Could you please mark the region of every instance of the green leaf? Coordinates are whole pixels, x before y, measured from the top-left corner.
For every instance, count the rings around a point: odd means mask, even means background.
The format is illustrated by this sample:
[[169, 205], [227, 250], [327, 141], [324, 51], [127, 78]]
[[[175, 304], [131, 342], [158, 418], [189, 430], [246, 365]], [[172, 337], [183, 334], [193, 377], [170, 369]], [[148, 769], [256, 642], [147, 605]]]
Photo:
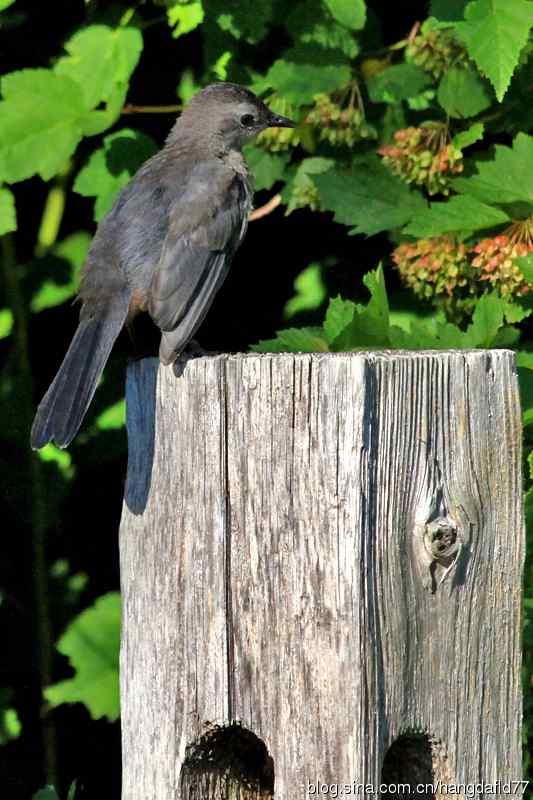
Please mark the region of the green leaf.
[[475, 116], [490, 106], [493, 100], [489, 87], [474, 69], [459, 67], [452, 67], [444, 73], [439, 85], [437, 95], [438, 102], [450, 117], [459, 118], [466, 118]]
[[498, 332], [492, 341], [490, 347], [495, 348], [514, 348], [517, 344], [521, 337], [521, 333], [519, 329], [513, 326], [503, 325]]
[[14, 0], [0, 0], [0, 11], [4, 11], [5, 10], [12, 5], [16, 1]]
[[284, 316], [289, 318], [300, 312], [313, 310], [319, 307], [325, 299], [327, 295], [326, 288], [322, 279], [322, 270], [320, 264], [317, 263], [309, 265], [306, 269], [299, 273], [294, 282], [295, 294], [286, 304], [284, 310]]
[[55, 463], [59, 470], [65, 480], [70, 481], [74, 477], [75, 471], [74, 465], [72, 463], [72, 458], [67, 451], [59, 448], [50, 442], [49, 444], [37, 451], [38, 456], [44, 463]]
[[99, 221], [111, 208], [117, 194], [128, 182], [137, 169], [158, 149], [151, 138], [137, 131], [125, 128], [105, 137], [103, 147], [93, 153], [87, 163], [79, 172], [74, 183], [74, 190], [82, 195], [96, 198], [94, 213], [95, 220]]
[[322, 329], [315, 327], [308, 327], [306, 328], [293, 328], [282, 330], [277, 332], [277, 338], [272, 340], [263, 340], [249, 348], [255, 352], [327, 352], [328, 348], [326, 343], [322, 335]]
[[408, 127], [407, 117], [403, 103], [399, 103], [395, 105], [387, 105], [384, 112], [382, 123], [380, 139], [380, 144], [393, 144], [394, 140], [394, 135], [397, 130]]
[[[527, 458], [529, 470], [529, 474], [528, 476], [530, 480], [533, 480], [533, 451], [531, 451], [528, 456]], [[529, 599], [530, 604], [533, 600], [533, 598], [529, 598]]]
[[493, 293], [484, 295], [477, 301], [472, 320], [465, 333], [465, 346], [475, 348], [475, 347], [490, 348], [494, 343], [498, 333], [502, 327], [504, 322], [505, 302], [499, 295]]
[[289, 214], [297, 208], [304, 207], [311, 201], [311, 207], [315, 208], [314, 197], [317, 193], [316, 187], [313, 181], [313, 176], [322, 174], [327, 172], [334, 166], [335, 162], [333, 159], [319, 157], [303, 158], [288, 181], [282, 195], [283, 199], [287, 204], [287, 214]]
[[0, 179], [11, 183], [24, 180], [37, 173], [46, 181], [64, 169], [82, 136], [84, 118], [87, 112], [82, 88], [71, 79], [45, 69], [25, 69], [4, 75], [1, 81], [1, 90], [4, 98], [0, 105]]
[[55, 789], [52, 785], [49, 785], [34, 794], [32, 800], [60, 800], [58, 795]]
[[528, 202], [533, 203], [533, 181], [524, 180], [525, 175], [533, 174], [533, 137], [529, 136], [524, 133], [518, 133], [514, 140], [512, 148], [498, 144], [489, 153], [476, 159], [473, 164], [476, 171], [472, 176], [453, 179], [452, 185], [455, 190], [471, 195], [485, 203], [508, 204], [516, 202]]
[[484, 127], [483, 123], [479, 122], [474, 124], [466, 130], [456, 134], [453, 138], [453, 145], [457, 148], [462, 150], [483, 138], [484, 131]]
[[330, 300], [323, 325], [324, 333], [328, 343], [331, 345], [353, 320], [357, 310], [357, 306], [352, 301], [343, 299], [339, 296]]
[[346, 85], [351, 80], [351, 68], [339, 54], [309, 45], [288, 50], [284, 57], [275, 61], [268, 71], [265, 77], [259, 80], [256, 90], [263, 91], [269, 88], [273, 89], [294, 105], [299, 106], [311, 103], [316, 94], [328, 93]]
[[308, 327], [298, 329], [294, 328], [282, 330], [277, 333], [278, 338], [287, 349], [292, 352], [325, 352], [328, 350], [327, 345], [323, 338], [321, 329]]
[[445, 321], [441, 315], [425, 320], [411, 320], [408, 332], [391, 326], [391, 342], [393, 346], [408, 349], [455, 349], [486, 348], [500, 346], [501, 340], [512, 340], [517, 332], [516, 329], [503, 326], [507, 302], [496, 293], [483, 295], [478, 301], [473, 316], [472, 322], [465, 331], [454, 325]]
[[215, 21], [222, 30], [230, 34], [237, 39], [243, 38], [252, 43], [260, 41], [267, 34], [268, 26], [273, 14], [273, 0], [202, 0], [206, 19]]
[[419, 193], [410, 189], [398, 178], [392, 175], [376, 156], [372, 154], [355, 163], [350, 172], [344, 173], [336, 169], [322, 175], [313, 176], [312, 179], [319, 191], [322, 209], [335, 212], [335, 221], [347, 225], [353, 226], [351, 233], [363, 233], [370, 235], [383, 231], [401, 227], [412, 219], [424, 213], [427, 205]]
[[426, 111], [434, 106], [434, 102], [436, 94], [436, 90], [433, 88], [427, 88], [420, 94], [416, 96], [407, 98], [406, 103], [408, 107], [411, 111]]
[[11, 309], [6, 308], [0, 310], [0, 339], [6, 338], [11, 334], [13, 327], [13, 314]]
[[[525, 427], [533, 424], [533, 369], [531, 365], [531, 359], [528, 359], [528, 363], [524, 366], [522, 365], [523, 359], [518, 356], [524, 356], [533, 357], [533, 354], [527, 353], [517, 354], [517, 361], [519, 385], [520, 390], [522, 413], [522, 422]], [[529, 501], [533, 501], [532, 497]]]
[[105, 716], [110, 720], [118, 719], [119, 712], [119, 692], [118, 681], [120, 630], [120, 593], [112, 592], [97, 599], [94, 605], [77, 616], [67, 629], [59, 641], [57, 647], [62, 654], [67, 656], [76, 673], [73, 678], [55, 684], [43, 690], [45, 697], [52, 707], [65, 703], [81, 702], [85, 704], [94, 720]]
[[229, 51], [225, 51], [217, 58], [213, 65], [211, 69], [215, 76], [217, 80], [223, 81], [227, 80], [229, 67], [232, 57], [232, 53]]
[[390, 331], [391, 346], [398, 349], [417, 350], [452, 349], [463, 348], [464, 333], [456, 326], [436, 316], [429, 319], [412, 319], [408, 330], [395, 326], [391, 326]]
[[128, 84], [116, 84], [108, 100], [103, 103], [106, 108], [100, 108], [89, 112], [83, 120], [83, 134], [86, 136], [92, 136], [97, 135], [103, 132], [113, 125], [120, 116], [124, 105], [128, 88]]
[[177, 89], [177, 95], [184, 104], [189, 102], [192, 97], [202, 88], [196, 81], [192, 69], [187, 69], [182, 72]]
[[431, 79], [427, 72], [413, 64], [396, 64], [371, 77], [367, 82], [367, 86], [371, 102], [379, 103], [383, 102], [394, 104], [406, 99], [420, 94], [425, 88], [431, 84]]
[[197, 28], [203, 22], [204, 14], [202, 3], [198, 1], [187, 3], [180, 3], [168, 9], [167, 13], [169, 25], [173, 28], [172, 37], [177, 38], [190, 32]]
[[281, 153], [273, 154], [261, 148], [249, 144], [244, 151], [245, 156], [254, 178], [255, 187], [256, 191], [269, 189], [277, 182], [283, 179], [286, 167], [290, 158], [289, 154]]
[[489, 78], [494, 87], [497, 99], [501, 102], [508, 88], [513, 72], [518, 64], [521, 52], [528, 40], [530, 30], [533, 23], [533, 3], [528, 0], [475, 0], [467, 4], [464, 14], [465, 21], [455, 22], [455, 29], [481, 73]]
[[125, 400], [121, 399], [103, 411], [96, 419], [96, 427], [101, 430], [118, 429], [124, 427], [126, 419], [126, 413]]
[[288, 16], [285, 25], [293, 40], [303, 44], [315, 44], [327, 49], [340, 51], [350, 59], [355, 58], [359, 52], [359, 45], [352, 32], [336, 22], [323, 7], [316, 1], [312, 3], [307, 1], [305, 14], [301, 14], [301, 7], [296, 5]]
[[0, 747], [19, 737], [22, 729], [22, 726], [17, 712], [14, 708], [5, 706], [11, 699], [11, 691], [2, 690], [0, 710]]
[[365, 26], [366, 18], [366, 3], [362, 0], [322, 0], [334, 18], [342, 25], [347, 28], [355, 30], [360, 30]]
[[357, 306], [353, 319], [340, 333], [331, 344], [331, 351], [342, 351], [372, 347], [386, 347], [390, 346], [389, 325], [389, 308], [382, 266], [380, 265], [377, 269], [366, 274], [363, 279], [364, 284], [370, 290], [371, 297], [366, 307]]
[[517, 367], [533, 370], [533, 352], [525, 351], [517, 351], [515, 354], [516, 363]]
[[470, 196], [455, 196], [443, 202], [437, 202], [431, 203], [429, 208], [422, 210], [404, 229], [404, 233], [419, 238], [436, 236], [446, 233], [471, 232], [495, 226], [509, 221], [509, 217], [504, 211], [485, 204]]
[[59, 59], [55, 66], [55, 72], [74, 80], [82, 88], [87, 109], [95, 108], [99, 103], [110, 98], [117, 83], [126, 86], [139, 60], [143, 45], [142, 34], [137, 28], [125, 27], [114, 29], [104, 25], [92, 25], [77, 31], [67, 42], [65, 46], [68, 55]]
[[528, 255], [515, 258], [514, 260], [516, 264], [519, 268], [527, 282], [533, 285], [533, 253], [528, 254]]
[[0, 237], [7, 233], [15, 231], [17, 228], [15, 201], [13, 193], [8, 189], [4, 187], [0, 189]]
[[507, 301], [504, 312], [506, 321], [511, 324], [521, 322], [533, 313], [533, 309], [530, 305], [529, 300], [521, 296], [520, 296], [513, 302]]
[[92, 238], [86, 231], [79, 231], [67, 237], [52, 248], [50, 255], [54, 256], [67, 262], [70, 268], [67, 279], [62, 281], [49, 279], [45, 280], [39, 288], [33, 295], [30, 306], [32, 311], [36, 313], [48, 308], [60, 305], [75, 295], [79, 282], [79, 273], [86, 256]]
[[440, 21], [449, 21], [462, 20], [464, 15], [464, 10], [468, 0], [431, 0], [429, 15], [436, 18]]

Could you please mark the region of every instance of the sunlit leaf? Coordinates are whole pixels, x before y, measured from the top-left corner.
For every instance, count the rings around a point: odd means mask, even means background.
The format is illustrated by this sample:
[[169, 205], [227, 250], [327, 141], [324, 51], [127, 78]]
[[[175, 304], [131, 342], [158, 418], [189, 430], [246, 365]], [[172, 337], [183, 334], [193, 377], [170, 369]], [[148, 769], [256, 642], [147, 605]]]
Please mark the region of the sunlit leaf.
[[342, 25], [350, 29], [358, 30], [364, 27], [366, 19], [366, 5], [365, 0], [322, 0], [334, 18]]
[[44, 463], [55, 463], [63, 476], [66, 480], [70, 480], [74, 477], [75, 469], [72, 463], [72, 458], [68, 452], [68, 451], [59, 448], [52, 443], [49, 443], [38, 451], [37, 450], [38, 456]]
[[169, 8], [167, 13], [169, 25], [173, 28], [172, 37], [177, 38], [192, 31], [200, 25], [204, 18], [204, 10], [200, 1], [185, 3], [179, 3]]
[[326, 288], [322, 279], [322, 272], [320, 264], [316, 263], [310, 265], [297, 276], [294, 282], [295, 294], [286, 304], [284, 310], [284, 316], [289, 318], [300, 312], [313, 310], [319, 307], [326, 298]]
[[455, 30], [482, 74], [487, 75], [494, 87], [497, 99], [501, 102], [507, 90], [514, 71], [518, 64], [521, 52], [528, 40], [530, 30], [533, 24], [533, 3], [528, 0], [475, 0], [467, 5], [464, 12], [465, 21], [455, 22]]
[[119, 714], [119, 690], [118, 681], [120, 630], [120, 596], [118, 592], [112, 592], [97, 599], [94, 605], [77, 616], [69, 626], [57, 644], [57, 649], [68, 658], [75, 671], [74, 677], [49, 686], [43, 692], [46, 699], [52, 707], [65, 703], [73, 703], [80, 702], [86, 705], [93, 719], [98, 719], [104, 716], [111, 720], [117, 719]]
[[0, 310], [0, 339], [5, 338], [11, 334], [13, 327], [13, 314], [11, 309], [4, 308]]
[[125, 424], [126, 415], [125, 400], [123, 399], [117, 402], [103, 411], [96, 419], [96, 425], [98, 429], [103, 430], [118, 429], [122, 428]]

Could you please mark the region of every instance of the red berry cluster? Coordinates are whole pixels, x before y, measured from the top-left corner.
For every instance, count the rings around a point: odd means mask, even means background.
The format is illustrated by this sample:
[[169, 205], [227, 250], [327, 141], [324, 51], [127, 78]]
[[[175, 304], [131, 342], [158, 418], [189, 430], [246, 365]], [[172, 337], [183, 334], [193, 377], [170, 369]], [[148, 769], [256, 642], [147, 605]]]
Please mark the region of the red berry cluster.
[[451, 296], [459, 290], [468, 285], [470, 278], [470, 273], [467, 248], [464, 244], [455, 242], [451, 237], [443, 236], [435, 238], [419, 240], [413, 243], [402, 243], [393, 251], [392, 258], [399, 270], [403, 280], [419, 297], [429, 299], [441, 296]]
[[477, 299], [489, 288], [498, 290], [501, 295], [509, 298], [529, 292], [532, 288], [526, 281], [516, 262], [517, 257], [526, 255], [533, 251], [533, 244], [515, 240], [510, 235], [501, 235], [490, 239], [486, 238], [470, 248], [448, 236], [444, 236], [401, 244], [392, 252], [392, 259], [397, 267], [404, 282], [422, 299], [428, 299], [443, 308], [450, 320], [458, 322], [472, 313]]
[[509, 235], [501, 235], [493, 238], [487, 238], [480, 241], [473, 249], [474, 256], [471, 262], [473, 267], [479, 271], [479, 280], [487, 282], [499, 290], [502, 296], [514, 296], [528, 293], [532, 287], [526, 282], [522, 273], [514, 259], [528, 255], [533, 249], [533, 245], [524, 241], [513, 241]]
[[463, 171], [462, 151], [446, 140], [447, 136], [446, 128], [440, 123], [428, 123], [418, 128], [412, 127], [395, 131], [393, 145], [385, 145], [378, 149], [378, 153], [383, 157], [383, 161], [392, 171], [407, 183], [425, 187], [429, 194], [449, 194], [449, 184], [451, 177]]

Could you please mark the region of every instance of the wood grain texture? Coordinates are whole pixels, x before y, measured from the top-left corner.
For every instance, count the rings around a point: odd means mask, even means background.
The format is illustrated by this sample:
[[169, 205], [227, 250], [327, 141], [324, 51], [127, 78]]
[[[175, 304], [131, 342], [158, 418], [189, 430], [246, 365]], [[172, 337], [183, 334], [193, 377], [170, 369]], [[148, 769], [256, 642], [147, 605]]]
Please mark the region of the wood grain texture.
[[[405, 353], [240, 355], [197, 358], [188, 363], [181, 377], [151, 361], [130, 365], [128, 381], [128, 433], [132, 458], [120, 532], [123, 606], [121, 681], [124, 781], [123, 800], [173, 800], [194, 794], [180, 791], [180, 771], [186, 748], [205, 731], [205, 723], [239, 721], [263, 740], [274, 761], [276, 798], [305, 798], [307, 782], [375, 784], [377, 794], [385, 754], [398, 737], [425, 734], [434, 747], [433, 777], [456, 783], [520, 779], [521, 775], [520, 601], [524, 540], [521, 481], [520, 413], [513, 355], [507, 351]], [[139, 441], [151, 440], [154, 454], [143, 461]]]

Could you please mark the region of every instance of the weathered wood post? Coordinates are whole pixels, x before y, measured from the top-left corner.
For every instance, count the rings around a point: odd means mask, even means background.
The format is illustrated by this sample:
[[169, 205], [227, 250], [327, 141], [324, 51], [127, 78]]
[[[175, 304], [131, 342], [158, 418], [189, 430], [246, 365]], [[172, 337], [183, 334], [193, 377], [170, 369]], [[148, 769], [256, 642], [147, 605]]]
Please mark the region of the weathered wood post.
[[[502, 783], [521, 779], [520, 596], [524, 540], [521, 487], [520, 409], [513, 355], [509, 351], [221, 355], [190, 360], [180, 377], [150, 360], [130, 366], [127, 391], [130, 458], [120, 538], [124, 606], [121, 663], [124, 784], [122, 800], [164, 800], [271, 796], [284, 800], [339, 795], [342, 785], [366, 784], [366, 797], [393, 796], [382, 784], [417, 783], [467, 784], [494, 784], [496, 798], [508, 795]], [[419, 791], [418, 797], [440, 796], [438, 788]]]

